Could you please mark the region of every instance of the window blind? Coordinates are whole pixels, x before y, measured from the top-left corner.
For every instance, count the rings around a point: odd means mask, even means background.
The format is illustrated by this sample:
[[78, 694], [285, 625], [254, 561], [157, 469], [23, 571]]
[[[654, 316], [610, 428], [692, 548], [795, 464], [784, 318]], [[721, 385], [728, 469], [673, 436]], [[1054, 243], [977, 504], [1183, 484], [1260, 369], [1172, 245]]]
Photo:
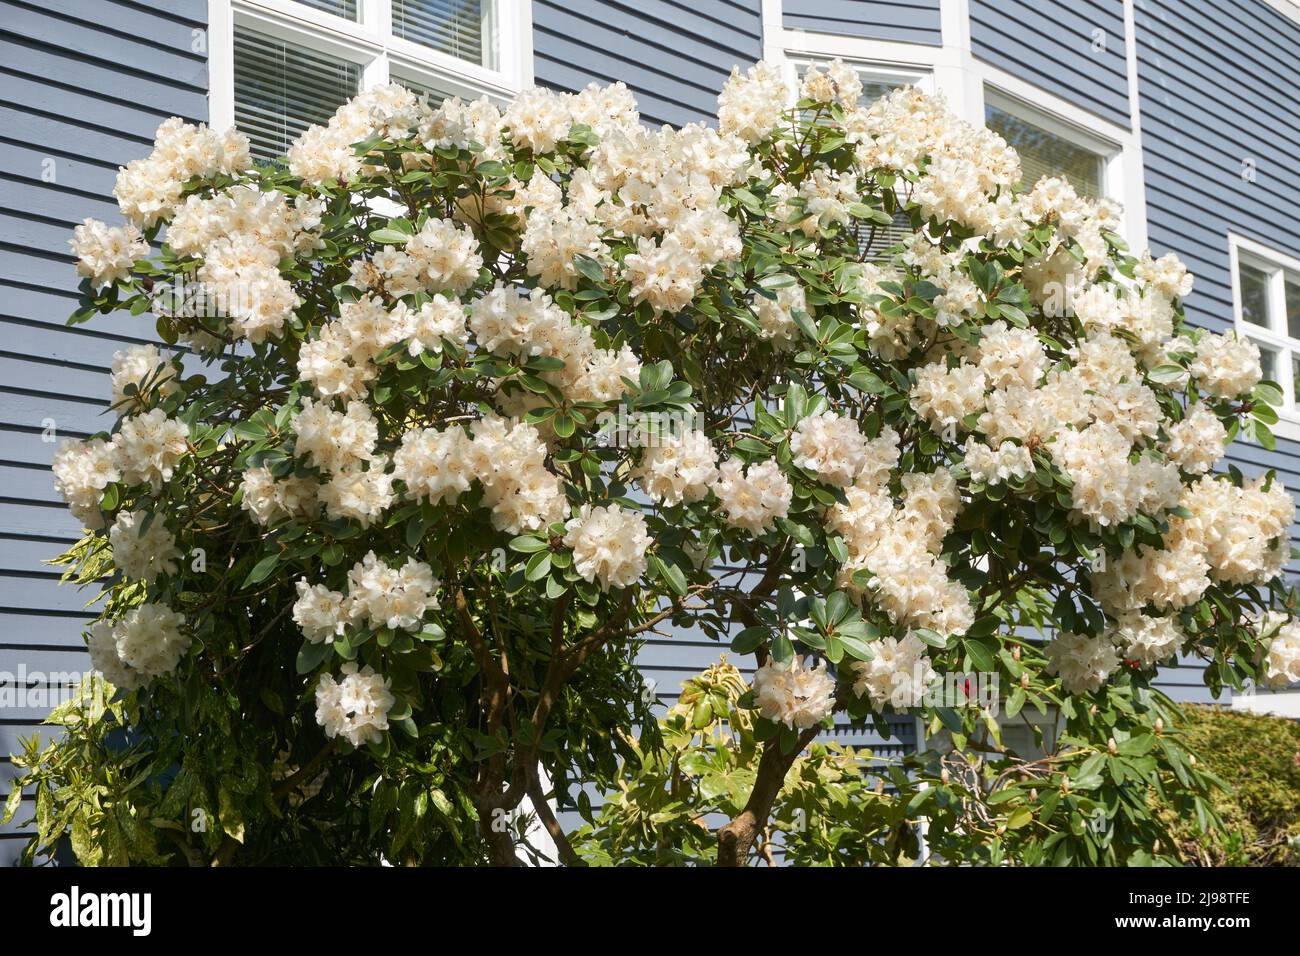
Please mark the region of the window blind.
[[1103, 158], [1097, 153], [1070, 142], [1018, 116], [991, 105], [986, 105], [986, 126], [1001, 136], [1020, 156], [1022, 171], [1021, 185], [1028, 189], [1045, 176], [1057, 176], [1067, 179], [1081, 195], [1097, 199], [1103, 195], [1102, 182], [1102, 170]]
[[338, 107], [357, 94], [360, 75], [360, 66], [237, 27], [234, 38], [234, 93], [236, 126], [250, 138], [253, 156], [259, 159], [271, 159], [283, 156], [292, 142], [309, 126], [326, 124]]
[[491, 0], [392, 0], [392, 31], [395, 36], [480, 65], [490, 66], [491, 53], [490, 44], [484, 44], [485, 26], [490, 12]]
[[353, 21], [357, 21], [357, 0], [296, 0], [303, 5], [310, 7]]

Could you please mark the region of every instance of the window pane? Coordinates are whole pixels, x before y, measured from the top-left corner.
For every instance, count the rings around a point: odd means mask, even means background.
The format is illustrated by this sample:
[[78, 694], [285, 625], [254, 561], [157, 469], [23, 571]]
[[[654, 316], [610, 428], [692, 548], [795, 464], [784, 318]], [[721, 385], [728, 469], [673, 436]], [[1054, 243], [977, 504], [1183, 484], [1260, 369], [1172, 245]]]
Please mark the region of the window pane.
[[1289, 279], [1285, 283], [1285, 305], [1289, 335], [1294, 338], [1300, 338], [1300, 283]]
[[1261, 365], [1263, 376], [1263, 380], [1281, 383], [1281, 355], [1280, 350], [1258, 343], [1261, 355]]
[[489, 18], [492, 0], [392, 0], [392, 28], [394, 35], [456, 57], [485, 66], [492, 66], [491, 41], [485, 43], [485, 35], [490, 35]]
[[1300, 355], [1292, 354], [1293, 403], [1293, 405], [1300, 407]]
[[296, 0], [301, 4], [354, 21], [357, 21], [357, 0]]
[[277, 39], [237, 28], [234, 39], [234, 80], [235, 120], [238, 128], [250, 137], [254, 158], [269, 159], [283, 156], [292, 142], [309, 126], [326, 124], [337, 109], [357, 93], [360, 73], [357, 65], [285, 43]]
[[1242, 317], [1244, 321], [1266, 328], [1270, 327], [1268, 300], [1269, 277], [1265, 272], [1242, 262], [1239, 266], [1239, 280], [1242, 304]]
[[390, 75], [392, 80], [419, 95], [427, 95], [429, 107], [435, 108], [451, 96], [447, 91], [439, 89], [433, 85], [403, 74], [396, 70], [391, 70]]
[[1022, 166], [1022, 185], [1029, 188], [1044, 176], [1058, 176], [1067, 179], [1081, 195], [1099, 199], [1102, 195], [1102, 157], [1097, 153], [1070, 142], [1020, 117], [986, 103], [986, 126], [1000, 135], [1019, 153]]
[[861, 105], [868, 106], [906, 84], [860, 73], [863, 90], [859, 101]]

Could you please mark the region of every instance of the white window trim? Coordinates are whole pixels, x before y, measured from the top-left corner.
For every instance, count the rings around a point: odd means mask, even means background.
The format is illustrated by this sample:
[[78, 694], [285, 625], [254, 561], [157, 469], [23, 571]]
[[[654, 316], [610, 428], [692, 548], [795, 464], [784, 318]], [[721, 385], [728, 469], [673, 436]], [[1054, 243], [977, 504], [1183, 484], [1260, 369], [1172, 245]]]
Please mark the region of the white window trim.
[[[1025, 103], [1038, 115], [1052, 118], [1063, 137], [1102, 153], [1105, 159], [1105, 194], [1122, 205], [1121, 234], [1135, 253], [1147, 247], [1147, 232], [1141, 144], [1135, 105], [1129, 127], [1113, 123], [1001, 69], [977, 60], [971, 52], [969, 9], [968, 0], [940, 0], [941, 45], [926, 45], [819, 33], [784, 27], [781, 0], [763, 0], [764, 58], [781, 63], [840, 58], [871, 70], [924, 77], [921, 89], [942, 94], [955, 114], [976, 126], [984, 125], [985, 88], [996, 90], [999, 97]], [[1126, 20], [1131, 34], [1131, 14]], [[1130, 104], [1135, 101], [1130, 88]]]
[[[1249, 338], [1253, 341], [1289, 351], [1300, 358], [1300, 339], [1291, 337], [1284, 325], [1279, 329], [1278, 316], [1285, 324], [1285, 277], [1289, 274], [1293, 279], [1300, 280], [1300, 260], [1244, 236], [1228, 232], [1230, 274], [1234, 328], [1239, 336]], [[1272, 273], [1269, 291], [1269, 311], [1270, 327], [1266, 329], [1244, 320], [1242, 308], [1242, 295], [1239, 268], [1242, 262]], [[1297, 406], [1290, 357], [1288, 356], [1278, 376], [1284, 399], [1283, 406], [1277, 410], [1280, 421], [1270, 428], [1276, 437], [1300, 441], [1300, 410]]]
[[531, 0], [496, 0], [493, 15], [496, 49], [496, 68], [481, 66], [391, 35], [390, 4], [384, 0], [358, 0], [359, 21], [354, 22], [292, 0], [208, 0], [209, 125], [220, 131], [234, 127], [234, 28], [236, 24], [361, 66], [361, 90], [387, 83], [394, 70], [417, 81], [469, 100], [484, 95], [502, 104], [533, 83], [533, 61]]

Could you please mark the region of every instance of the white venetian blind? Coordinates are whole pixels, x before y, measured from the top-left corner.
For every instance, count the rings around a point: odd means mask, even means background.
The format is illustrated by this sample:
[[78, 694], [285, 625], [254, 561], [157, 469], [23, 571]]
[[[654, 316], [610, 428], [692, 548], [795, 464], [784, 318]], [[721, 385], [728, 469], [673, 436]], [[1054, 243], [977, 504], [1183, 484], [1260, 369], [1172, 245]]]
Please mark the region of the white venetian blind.
[[1022, 186], [1029, 189], [1044, 176], [1062, 177], [1069, 181], [1080, 194], [1094, 199], [1103, 196], [1102, 177], [1103, 157], [1095, 152], [1048, 131], [1021, 117], [986, 103], [986, 126], [1001, 136], [1020, 156], [1022, 171]]
[[319, 10], [353, 21], [357, 21], [357, 13], [358, 9], [357, 0], [296, 0], [300, 4]]
[[485, 35], [491, 34], [488, 26], [492, 0], [392, 0], [392, 31], [395, 36], [480, 65], [491, 66], [492, 52], [490, 42], [485, 42]]
[[358, 92], [360, 66], [237, 27], [234, 38], [234, 94], [236, 126], [251, 139], [253, 155], [259, 159], [271, 159], [283, 156], [292, 142], [309, 126], [325, 124], [338, 108]]

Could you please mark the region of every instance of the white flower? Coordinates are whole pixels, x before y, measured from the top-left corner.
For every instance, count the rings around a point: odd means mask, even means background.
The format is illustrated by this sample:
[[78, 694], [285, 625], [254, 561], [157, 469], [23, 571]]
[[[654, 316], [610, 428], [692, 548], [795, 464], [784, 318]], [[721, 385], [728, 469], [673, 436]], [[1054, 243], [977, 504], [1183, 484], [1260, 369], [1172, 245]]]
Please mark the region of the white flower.
[[364, 471], [349, 471], [336, 473], [317, 488], [316, 495], [329, 517], [358, 521], [365, 528], [381, 518], [388, 507], [393, 503], [395, 496], [391, 486], [394, 476], [386, 471], [387, 459], [382, 457], [371, 462], [371, 467]]
[[561, 519], [566, 511], [565, 497], [558, 477], [545, 467], [547, 449], [536, 428], [526, 423], [491, 416], [474, 424], [474, 438], [468, 449], [467, 465], [483, 484], [483, 503], [492, 510], [492, 523], [497, 529], [516, 534], [535, 531]]
[[799, 423], [789, 440], [794, 465], [815, 473], [823, 481], [842, 487], [851, 485], [868, 458], [867, 441], [855, 420], [842, 417], [830, 411], [804, 417]]
[[1062, 631], [1047, 646], [1048, 672], [1060, 676], [1065, 691], [1073, 695], [1093, 692], [1099, 689], [1119, 666], [1120, 660], [1114, 646], [1107, 636], [1092, 637]]
[[1232, 399], [1247, 395], [1262, 378], [1259, 347], [1250, 340], [1229, 335], [1205, 334], [1196, 345], [1196, 355], [1190, 366], [1191, 375], [1197, 386], [1217, 398]]
[[356, 662], [347, 662], [342, 668], [343, 681], [336, 681], [330, 673], [322, 675], [316, 691], [316, 718], [328, 738], [343, 737], [356, 748], [369, 743], [379, 743], [388, 727], [387, 715], [396, 701], [390, 690], [391, 682], [378, 674], [369, 665], [359, 670]]
[[475, 476], [470, 469], [470, 447], [473, 440], [457, 425], [441, 431], [431, 428], [407, 432], [403, 437], [401, 446], [394, 455], [394, 478], [402, 480], [406, 484], [406, 497], [414, 499], [425, 498], [434, 504], [444, 501], [454, 501], [463, 493], [468, 491]]
[[874, 656], [871, 661], [855, 661], [852, 666], [856, 678], [852, 688], [857, 696], [868, 696], [877, 712], [887, 705], [899, 709], [918, 706], [922, 701], [925, 692], [936, 676], [927, 654], [925, 644], [915, 634], [909, 633], [901, 641], [887, 635], [871, 645]]
[[170, 360], [165, 359], [153, 344], [134, 346], [114, 354], [111, 370], [111, 383], [114, 405], [127, 399], [126, 389], [129, 384], [135, 386], [137, 397], [156, 392], [160, 396], [173, 395], [179, 388], [176, 379], [176, 371]]
[[1164, 662], [1176, 653], [1186, 638], [1173, 616], [1150, 617], [1133, 611], [1120, 616], [1116, 626], [1110, 636], [1122, 649], [1123, 657], [1148, 668]]
[[714, 487], [728, 523], [757, 536], [775, 525], [776, 518], [787, 516], [794, 490], [774, 460], [767, 460], [750, 466], [746, 475], [742, 461], [732, 458], [720, 465], [718, 480]]
[[793, 317], [794, 311], [809, 312], [803, 287], [795, 283], [774, 290], [775, 299], [757, 294], [754, 299], [754, 312], [760, 327], [759, 337], [772, 341], [780, 349], [792, 348], [798, 340], [799, 334], [798, 327]]
[[957, 428], [965, 428], [963, 421], [967, 416], [981, 411], [985, 405], [985, 395], [988, 383], [984, 373], [978, 366], [962, 361], [959, 365], [951, 369], [942, 363], [929, 364], [917, 370], [917, 383], [912, 387], [910, 398], [912, 408], [930, 423], [936, 432], [949, 435], [955, 441]]
[[863, 87], [856, 70], [837, 58], [825, 66], [824, 70], [812, 65], [805, 71], [800, 97], [818, 102], [836, 102], [846, 107], [856, 106], [862, 94]]
[[74, 517], [92, 530], [102, 528], [105, 522], [100, 503], [107, 485], [122, 479], [121, 470], [118, 461], [116, 445], [97, 438], [81, 442], [65, 441], [53, 458], [52, 467], [55, 488], [65, 501]]
[[175, 574], [177, 570], [176, 560], [183, 556], [176, 545], [175, 538], [160, 516], [155, 514], [148, 527], [144, 527], [148, 512], [138, 511], [121, 511], [109, 531], [109, 537], [114, 563], [127, 579], [153, 582], [160, 573]]
[[786, 107], [789, 91], [780, 67], [776, 63], [759, 62], [742, 75], [736, 66], [718, 98], [719, 131], [725, 135], [736, 135], [752, 145], [768, 137], [779, 123]]
[[350, 620], [368, 622], [372, 627], [417, 632], [422, 628], [425, 613], [440, 606], [436, 596], [439, 582], [428, 565], [411, 558], [399, 569], [390, 567], [372, 551], [349, 571], [347, 604]]
[[1034, 471], [1033, 455], [1027, 447], [1008, 441], [1003, 442], [995, 449], [969, 436], [964, 447], [965, 461], [972, 478], [990, 485], [1000, 484], [1012, 479], [1024, 478]]
[[75, 228], [73, 238], [68, 242], [77, 259], [77, 274], [89, 278], [93, 287], [97, 290], [121, 281], [129, 276], [135, 261], [148, 255], [149, 247], [136, 227], [129, 223], [122, 227], [110, 227], [99, 221], [88, 218]]
[[308, 478], [291, 476], [277, 480], [268, 467], [254, 467], [245, 472], [240, 482], [241, 508], [251, 514], [255, 522], [263, 526], [269, 526], [281, 520], [296, 517], [313, 517], [319, 512], [319, 484]]
[[1161, 294], [1170, 299], [1183, 298], [1190, 294], [1193, 284], [1193, 277], [1175, 254], [1169, 253], [1154, 261], [1149, 251], [1145, 251], [1135, 267], [1134, 274], [1138, 279], [1151, 284]]
[[1167, 427], [1169, 437], [1164, 449], [1167, 455], [1185, 472], [1196, 475], [1209, 471], [1224, 455], [1227, 438], [1227, 433], [1222, 423], [1214, 413], [1204, 405], [1198, 403], [1189, 410], [1181, 421]]
[[1300, 681], [1300, 622], [1293, 620], [1287, 621], [1279, 614], [1270, 612], [1263, 620], [1259, 628], [1260, 635], [1266, 634], [1276, 626], [1280, 625], [1273, 636], [1264, 660], [1265, 669], [1264, 682], [1272, 689], [1283, 689]]
[[793, 729], [805, 730], [819, 724], [834, 711], [835, 679], [825, 671], [824, 662], [807, 669], [795, 656], [783, 664], [771, 659], [756, 671], [753, 681], [756, 702], [762, 716], [772, 721], [782, 723]]
[[321, 584], [309, 585], [306, 580], [295, 582], [299, 597], [293, 606], [292, 618], [300, 627], [306, 639], [314, 643], [331, 642], [334, 638], [343, 634], [350, 619], [347, 608], [347, 599], [345, 595], [331, 590]]
[[161, 409], [153, 409], [145, 413], [125, 418], [114, 441], [117, 461], [121, 471], [122, 481], [129, 485], [148, 483], [156, 490], [172, 477], [175, 468], [188, 449], [189, 428], [184, 422], [168, 418]]
[[644, 516], [615, 505], [594, 507], [584, 505], [579, 515], [567, 523], [563, 543], [573, 550], [574, 569], [588, 582], [599, 580], [602, 591], [611, 587], [627, 587], [635, 583], [645, 572], [647, 565], [647, 552], [651, 544]]
[[632, 476], [651, 497], [667, 505], [698, 501], [705, 497], [718, 474], [716, 453], [705, 433], [696, 429], [689, 429], [679, 435], [671, 434], [660, 436], [646, 450], [639, 465], [632, 471]]
[[88, 643], [92, 657], [92, 663], [112, 683], [126, 689], [133, 689], [176, 670], [192, 639], [181, 630], [185, 623], [182, 615], [160, 603], [146, 603], [133, 608], [115, 622], [98, 622], [92, 629]]
[[371, 461], [375, 456], [374, 450], [378, 437], [378, 425], [369, 406], [359, 401], [348, 402], [346, 413], [335, 412], [327, 403], [315, 403], [308, 398], [293, 420], [292, 427], [296, 434], [295, 453], [298, 457], [305, 457], [314, 466], [327, 472], [340, 473], [358, 470], [363, 462]]

